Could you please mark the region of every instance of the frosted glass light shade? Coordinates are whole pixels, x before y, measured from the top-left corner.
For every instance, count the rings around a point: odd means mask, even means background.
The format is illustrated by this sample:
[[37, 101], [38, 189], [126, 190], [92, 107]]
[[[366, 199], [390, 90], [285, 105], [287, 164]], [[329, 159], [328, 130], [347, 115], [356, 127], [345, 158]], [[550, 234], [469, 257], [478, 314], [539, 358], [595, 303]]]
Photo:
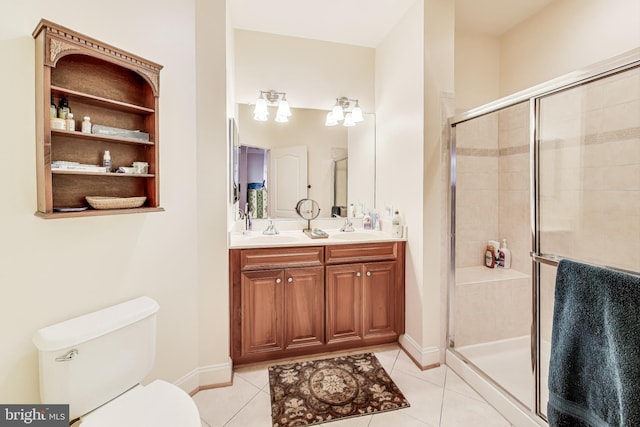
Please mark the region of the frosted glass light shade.
[[332, 112], [328, 112], [326, 117], [325, 126], [336, 126], [338, 123], [333, 116]]
[[276, 121], [278, 116], [290, 117], [291, 116], [291, 112], [290, 107], [288, 103], [284, 98], [282, 101], [280, 101], [276, 115]]
[[288, 122], [288, 116], [285, 114], [281, 114], [279, 111], [276, 115], [275, 120], [276, 122], [283, 123]]
[[254, 120], [259, 121], [267, 121], [268, 119], [268, 115], [266, 114], [254, 114]]
[[351, 114], [352, 118], [355, 123], [361, 122], [364, 120], [362, 111], [356, 102], [356, 105], [352, 110]]
[[353, 117], [351, 112], [347, 113], [344, 119], [343, 126], [348, 127], [355, 126], [355, 121], [354, 123]]
[[342, 106], [338, 105], [335, 105], [332, 110], [332, 114], [333, 118], [337, 121], [343, 120], [344, 118], [344, 112]]
[[[256, 102], [256, 106], [253, 110], [253, 118], [259, 121], [263, 121], [268, 119], [266, 118], [269, 117], [269, 110], [267, 110], [267, 100], [260, 96]], [[261, 120], [256, 117], [260, 117], [260, 118], [264, 117], [264, 120]]]

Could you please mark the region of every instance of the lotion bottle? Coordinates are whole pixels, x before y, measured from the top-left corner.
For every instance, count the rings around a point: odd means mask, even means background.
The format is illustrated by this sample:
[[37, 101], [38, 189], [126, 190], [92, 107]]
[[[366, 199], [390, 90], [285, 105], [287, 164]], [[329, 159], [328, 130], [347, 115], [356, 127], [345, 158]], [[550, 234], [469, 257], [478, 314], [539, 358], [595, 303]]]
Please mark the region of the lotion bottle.
[[398, 210], [396, 210], [392, 218], [392, 237], [401, 238], [403, 237], [403, 232], [402, 219], [400, 215]]
[[511, 254], [510, 249], [507, 248], [507, 240], [506, 238], [502, 240], [502, 244], [499, 250], [499, 266], [505, 268], [510, 268], [511, 266]]

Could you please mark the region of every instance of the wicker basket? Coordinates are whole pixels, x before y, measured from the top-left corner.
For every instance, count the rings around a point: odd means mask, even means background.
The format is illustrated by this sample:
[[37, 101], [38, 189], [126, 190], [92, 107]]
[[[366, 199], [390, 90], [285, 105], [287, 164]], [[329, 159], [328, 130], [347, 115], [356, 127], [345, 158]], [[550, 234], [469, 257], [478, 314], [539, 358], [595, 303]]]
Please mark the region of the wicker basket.
[[85, 196], [86, 199], [90, 206], [96, 209], [119, 209], [136, 208], [142, 206], [146, 200], [146, 196], [136, 197], [130, 197], [124, 198], [118, 197], [96, 196]]

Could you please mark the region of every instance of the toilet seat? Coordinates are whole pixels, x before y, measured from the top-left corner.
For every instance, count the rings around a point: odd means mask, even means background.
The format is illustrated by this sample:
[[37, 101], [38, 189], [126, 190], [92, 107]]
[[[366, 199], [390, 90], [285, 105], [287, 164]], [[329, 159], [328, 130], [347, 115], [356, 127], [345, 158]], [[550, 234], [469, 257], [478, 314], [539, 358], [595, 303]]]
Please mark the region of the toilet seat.
[[124, 427], [201, 427], [201, 422], [196, 404], [186, 392], [174, 385], [162, 380], [156, 380], [146, 386], [137, 386], [119, 396], [113, 400], [82, 417], [80, 421], [80, 427], [111, 427], [115, 426]]

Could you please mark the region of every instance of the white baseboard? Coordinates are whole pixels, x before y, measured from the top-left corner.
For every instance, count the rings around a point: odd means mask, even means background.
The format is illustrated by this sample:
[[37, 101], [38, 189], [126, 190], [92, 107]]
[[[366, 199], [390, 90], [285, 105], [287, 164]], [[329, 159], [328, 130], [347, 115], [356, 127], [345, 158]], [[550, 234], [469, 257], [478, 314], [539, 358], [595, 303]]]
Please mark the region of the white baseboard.
[[230, 357], [227, 362], [219, 364], [200, 367], [196, 368], [173, 383], [188, 393], [190, 393], [204, 387], [210, 387], [218, 385], [227, 385], [231, 383], [232, 377], [233, 365]]
[[408, 334], [404, 334], [399, 337], [400, 345], [405, 349], [414, 360], [420, 364], [420, 368], [424, 369], [430, 367], [444, 363], [444, 349], [437, 347], [431, 347], [423, 348], [413, 339]]

